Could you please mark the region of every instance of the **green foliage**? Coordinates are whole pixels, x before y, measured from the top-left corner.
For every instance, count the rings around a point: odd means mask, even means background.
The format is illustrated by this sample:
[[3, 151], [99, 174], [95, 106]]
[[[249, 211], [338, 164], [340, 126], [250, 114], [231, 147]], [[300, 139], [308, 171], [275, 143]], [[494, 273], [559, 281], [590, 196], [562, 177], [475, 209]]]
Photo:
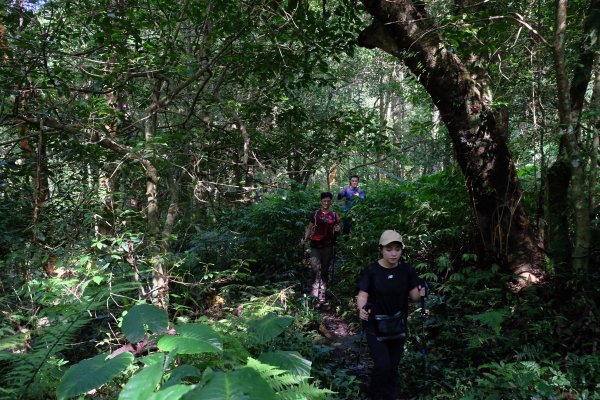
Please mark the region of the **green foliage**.
[[[31, 330], [22, 329], [28, 333], [26, 339], [27, 346], [18, 352], [2, 351], [0, 357], [3, 371], [1, 380], [4, 394], [8, 398], [42, 398], [55, 389], [65, 363], [64, 358], [81, 339], [80, 335], [94, 320], [89, 316], [104, 306], [103, 300], [109, 291], [105, 285], [95, 283], [92, 278], [81, 282], [70, 282], [64, 279], [60, 285], [50, 281], [44, 290], [38, 290], [35, 285], [42, 282], [32, 280], [30, 289], [34, 289], [32, 298], [36, 303], [43, 304], [44, 308], [39, 315], [30, 316]], [[111, 288], [114, 294], [131, 290], [129, 285], [116, 284]], [[22, 318], [16, 314], [13, 318]], [[8, 337], [15, 337], [8, 332]], [[15, 351], [16, 346], [9, 349]]]
[[63, 376], [57, 390], [57, 398], [61, 400], [69, 398], [87, 392], [100, 386], [110, 381], [125, 370], [133, 362], [133, 355], [128, 352], [120, 354], [113, 358], [109, 358], [107, 354], [100, 354], [90, 359], [84, 360], [70, 368]]
[[[164, 335], [157, 340], [159, 352], [138, 361], [144, 364], [127, 382], [120, 392], [119, 399], [133, 400], [150, 398], [155, 399], [190, 398], [246, 399], [303, 398], [321, 398], [330, 391], [320, 389], [306, 382], [311, 373], [311, 363], [295, 351], [270, 351], [259, 354], [260, 361], [247, 356], [245, 364], [234, 363], [223, 369], [224, 364], [217, 358], [203, 360], [200, 364], [204, 370], [201, 374], [199, 369], [189, 364], [174, 365], [179, 355], [200, 355], [214, 352], [218, 358], [237, 350], [233, 348], [225, 348], [219, 336], [210, 326], [189, 323], [174, 326], [177, 335]], [[108, 383], [134, 361], [131, 353], [124, 353], [107, 361], [105, 355], [99, 355], [74, 365], [64, 374], [57, 391], [58, 397], [62, 399], [80, 394]], [[258, 321], [250, 320], [244, 328], [251, 333], [247, 338], [261, 344], [272, 340], [283, 333], [294, 319], [268, 314]], [[161, 314], [161, 310], [151, 305], [141, 304], [133, 307], [128, 313], [137, 317], [123, 322], [124, 326], [130, 323], [136, 324], [146, 316], [150, 319]], [[192, 377], [201, 377], [197, 384], [188, 385], [182, 382]], [[92, 370], [91, 378], [85, 373]]]
[[[27, 9], [28, 2], [4, 2], [0, 110], [0, 395], [10, 400], [51, 398], [67, 365], [74, 365], [62, 376], [59, 398], [100, 386], [98, 397], [162, 399], [189, 397], [246, 398], [251, 391], [267, 398], [320, 398], [334, 395], [318, 386], [333, 387], [341, 398], [357, 398], [359, 381], [338, 363], [331, 363], [331, 350], [310, 340], [322, 318], [299, 288], [308, 274], [303, 249], [296, 246], [306, 226], [308, 213], [318, 206], [318, 191], [327, 188], [332, 165], [343, 175], [359, 172], [368, 198], [349, 212], [355, 224], [349, 239], [339, 243], [331, 307], [355, 323], [355, 275], [376, 256], [379, 232], [392, 227], [405, 235], [406, 256], [433, 288], [428, 319], [412, 314], [410, 346], [430, 349], [428, 358], [408, 350], [402, 374], [410, 392], [438, 398], [558, 398], [563, 394], [596, 399], [599, 388], [597, 274], [583, 276], [543, 293], [511, 293], [505, 289], [510, 277], [478, 259], [476, 226], [462, 175], [449, 168], [451, 149], [432, 103], [417, 81], [387, 57], [356, 47], [356, 33], [366, 25], [360, 8], [352, 0], [217, 2], [52, 0]], [[469, 63], [471, 76], [492, 81], [482, 94], [492, 99], [494, 111], [506, 108], [510, 117], [508, 140], [530, 215], [538, 212], [543, 169], [556, 156], [560, 138], [551, 132], [555, 103], [551, 55], [538, 38], [552, 35], [553, 7], [525, 2], [481, 2], [460, 13], [459, 2], [425, 1], [433, 31], [442, 34], [446, 49]], [[119, 359], [84, 358], [119, 347], [125, 338], [134, 343], [149, 338], [159, 351], [131, 362], [125, 374]], [[160, 260], [169, 279], [168, 292], [167, 311], [143, 303], [153, 277], [153, 261]], [[40, 175], [48, 171], [49, 198], [35, 209]], [[593, 128], [582, 131], [581, 154], [591, 150]], [[593, 127], [596, 110], [583, 112], [582, 127]], [[570, 2], [570, 15], [579, 16], [587, 9], [582, 2]], [[156, 170], [157, 197], [146, 189]], [[568, 44], [581, 39], [569, 23]], [[566, 52], [569, 61], [578, 55], [579, 45]], [[165, 334], [172, 314], [175, 334]], [[97, 368], [96, 376], [86, 377], [84, 368]], [[117, 316], [126, 308], [119, 333]], [[150, 213], [152, 203], [159, 205], [155, 216]], [[172, 222], [154, 227], [152, 220]], [[174, 221], [166, 217], [172, 205]], [[322, 382], [309, 382], [311, 373]], [[287, 192], [286, 188], [311, 190]]]
[[249, 367], [243, 367], [230, 373], [220, 372], [215, 372], [211, 370], [207, 370], [203, 377], [205, 384], [200, 388], [195, 390], [189, 394], [189, 398], [239, 400], [246, 399], [261, 399], [274, 400], [276, 396], [275, 392], [257, 371]]
[[221, 353], [222, 349], [222, 345], [221, 340], [218, 335], [210, 326], [195, 324], [184, 324], [177, 327], [178, 336], [164, 336], [158, 341], [157, 345], [160, 350], [168, 352], [175, 352], [179, 354]]
[[260, 319], [251, 321], [249, 325], [248, 333], [254, 337], [259, 343], [265, 343], [282, 333], [284, 329], [288, 327], [293, 322], [293, 318], [287, 317], [280, 317], [272, 314], [268, 314]]
[[163, 390], [169, 387], [179, 385], [184, 378], [199, 378], [201, 375], [201, 371], [197, 368], [191, 365], [187, 364], [183, 364], [172, 369], [169, 374], [169, 378], [163, 386]]
[[532, 398], [555, 399], [562, 398], [562, 393], [571, 391], [571, 385], [564, 373], [559, 370], [557, 365], [549, 365], [543, 366], [529, 360], [529, 362], [503, 363], [505, 362], [485, 364], [479, 367], [482, 376], [476, 382], [477, 386], [466, 392], [461, 398], [466, 399], [476, 399], [480, 398], [499, 399], [508, 397], [516, 399], [527, 399]]
[[[305, 368], [309, 363], [296, 353], [292, 352], [278, 352], [278, 354], [267, 353], [267, 357], [270, 361], [262, 360], [266, 357], [261, 356], [261, 361], [250, 358], [248, 360], [248, 366], [255, 370], [264, 379], [273, 387], [277, 389], [277, 396], [284, 399], [295, 399], [299, 398], [314, 399], [321, 399], [332, 393], [330, 390], [320, 388], [307, 382], [310, 375], [310, 368]], [[281, 365], [287, 365], [287, 368]]]
[[[597, 367], [599, 358], [589, 352], [587, 348], [591, 339], [589, 328], [579, 325], [578, 335], [587, 338], [576, 353], [564, 352], [567, 346], [574, 349], [568, 339], [572, 335], [563, 329], [571, 324], [562, 321], [565, 315], [573, 315], [578, 299], [563, 301], [558, 307], [547, 292], [531, 289], [517, 293], [511, 292], [506, 284], [511, 277], [500, 274], [497, 265], [485, 270], [466, 266], [455, 272], [446, 279], [431, 284], [432, 294], [425, 302], [430, 314], [424, 319], [415, 313], [409, 320], [409, 348], [415, 348], [406, 354], [401, 375], [407, 391], [420, 391], [423, 398], [440, 399], [506, 399], [562, 399], [567, 392], [575, 398], [594, 398], [600, 378]], [[581, 368], [584, 362], [588, 367], [585, 373]], [[423, 357], [422, 349], [428, 350]]]
[[[183, 385], [174, 385], [160, 390], [160, 391], [151, 394], [145, 399], [153, 400], [177, 400], [184, 397], [185, 395], [193, 389], [191, 386]], [[142, 400], [145, 398], [139, 398]]]
[[166, 331], [168, 324], [168, 317], [165, 311], [152, 306], [148, 304], [141, 304], [133, 308], [123, 317], [122, 327], [123, 333], [129, 341], [135, 343], [140, 341], [145, 335], [146, 330], [158, 333]]
[[294, 377], [297, 383], [305, 377], [310, 376], [311, 362], [305, 359], [297, 352], [277, 350], [278, 351], [265, 352], [260, 355], [259, 359], [262, 363], [275, 366], [285, 371], [288, 371], [290, 375]]
[[480, 322], [480, 323], [489, 327], [492, 329], [495, 335], [500, 335], [501, 326], [503, 322], [509, 313], [508, 310], [490, 310], [481, 314], [475, 315], [466, 315], [467, 318]]
[[[119, 400], [143, 400], [153, 395], [155, 391], [159, 386], [161, 382], [163, 373], [163, 362], [155, 362], [142, 369], [132, 377], [128, 381], [119, 394]], [[173, 390], [178, 386], [168, 386]]]
[[[455, 259], [462, 260], [462, 248], [472, 248], [471, 240], [472, 232], [470, 210], [463, 205], [467, 203], [467, 194], [460, 175], [456, 171], [452, 172], [448, 171], [423, 178], [415, 182], [406, 181], [386, 182], [379, 185], [369, 184], [367, 199], [352, 208], [349, 214], [354, 221], [350, 239], [339, 243], [340, 252], [344, 254], [344, 262], [339, 275], [342, 280], [338, 285], [355, 291], [355, 277], [368, 261], [378, 258], [378, 237], [385, 229], [395, 229], [403, 235], [405, 245], [404, 256], [414, 264], [431, 281], [441, 280], [451, 274], [455, 268]], [[471, 260], [466, 260], [464, 264], [472, 264]]]
[[200, 260], [209, 260], [221, 268], [221, 264], [228, 263], [233, 259], [253, 259], [262, 261], [254, 268], [266, 269], [293, 262], [298, 260], [298, 253], [290, 251], [290, 244], [298, 243], [308, 223], [308, 215], [311, 209], [319, 206], [318, 199], [318, 193], [306, 192], [283, 192], [278, 194], [265, 194], [262, 198], [261, 202], [250, 207], [233, 210], [225, 213], [219, 218], [222, 228], [208, 226], [206, 230], [199, 231], [191, 240], [191, 249]]

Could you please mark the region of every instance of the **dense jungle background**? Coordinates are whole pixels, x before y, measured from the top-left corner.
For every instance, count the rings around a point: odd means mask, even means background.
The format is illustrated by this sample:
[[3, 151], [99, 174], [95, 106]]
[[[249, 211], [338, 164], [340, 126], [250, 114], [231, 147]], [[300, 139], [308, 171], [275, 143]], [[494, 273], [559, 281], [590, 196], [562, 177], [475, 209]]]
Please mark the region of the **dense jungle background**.
[[[370, 364], [355, 305], [357, 273], [378, 255], [376, 242], [384, 228], [402, 232], [407, 246], [403, 255], [429, 284], [430, 296], [410, 309], [410, 334], [400, 372], [403, 399], [600, 399], [600, 225], [598, 158], [600, 123], [600, 0], [424, 0], [179, 0], [2, 0], [0, 20], [0, 399], [361, 399]], [[336, 193], [356, 173], [367, 198], [351, 209], [352, 232], [338, 239], [326, 309], [315, 310], [308, 292], [307, 248], [298, 246], [322, 190]], [[342, 203], [334, 201], [334, 210], [342, 214]]]

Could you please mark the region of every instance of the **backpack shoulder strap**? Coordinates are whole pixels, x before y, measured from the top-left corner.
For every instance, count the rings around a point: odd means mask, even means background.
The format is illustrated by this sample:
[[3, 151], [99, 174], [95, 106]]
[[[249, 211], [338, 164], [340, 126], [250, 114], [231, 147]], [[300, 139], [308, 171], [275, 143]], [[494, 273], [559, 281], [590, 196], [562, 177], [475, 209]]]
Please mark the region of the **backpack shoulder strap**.
[[313, 213], [313, 219], [312, 223], [313, 223], [311, 230], [311, 235], [310, 233], [311, 239], [314, 234], [315, 234], [317, 223], [317, 216], [319, 209], [315, 209]]

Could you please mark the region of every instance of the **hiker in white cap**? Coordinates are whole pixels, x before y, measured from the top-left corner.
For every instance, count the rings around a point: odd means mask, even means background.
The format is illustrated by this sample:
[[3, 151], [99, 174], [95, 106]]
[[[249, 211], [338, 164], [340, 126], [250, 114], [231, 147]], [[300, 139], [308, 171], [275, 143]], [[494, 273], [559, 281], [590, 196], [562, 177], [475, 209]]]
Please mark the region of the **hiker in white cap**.
[[397, 398], [397, 388], [396, 379], [407, 333], [406, 327], [408, 308], [408, 299], [415, 301], [420, 300], [421, 296], [425, 296], [425, 288], [421, 287], [416, 272], [413, 267], [400, 260], [404, 246], [402, 236], [394, 230], [387, 230], [382, 233], [379, 242], [380, 258], [376, 261], [371, 262], [360, 274], [358, 282], [358, 297], [357, 302], [360, 319], [364, 321], [370, 354], [374, 364], [371, 372], [370, 395], [372, 399], [393, 400]]

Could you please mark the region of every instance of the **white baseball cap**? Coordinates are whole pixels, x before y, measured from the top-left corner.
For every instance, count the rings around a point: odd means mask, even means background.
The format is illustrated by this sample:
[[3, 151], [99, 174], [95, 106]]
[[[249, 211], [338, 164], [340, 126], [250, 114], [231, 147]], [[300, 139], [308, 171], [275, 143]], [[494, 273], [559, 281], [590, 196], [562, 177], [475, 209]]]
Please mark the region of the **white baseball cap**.
[[396, 242], [400, 243], [401, 247], [404, 247], [402, 236], [397, 232], [393, 230], [385, 230], [382, 234], [379, 241], [379, 245], [384, 246], [385, 246], [391, 243]]

